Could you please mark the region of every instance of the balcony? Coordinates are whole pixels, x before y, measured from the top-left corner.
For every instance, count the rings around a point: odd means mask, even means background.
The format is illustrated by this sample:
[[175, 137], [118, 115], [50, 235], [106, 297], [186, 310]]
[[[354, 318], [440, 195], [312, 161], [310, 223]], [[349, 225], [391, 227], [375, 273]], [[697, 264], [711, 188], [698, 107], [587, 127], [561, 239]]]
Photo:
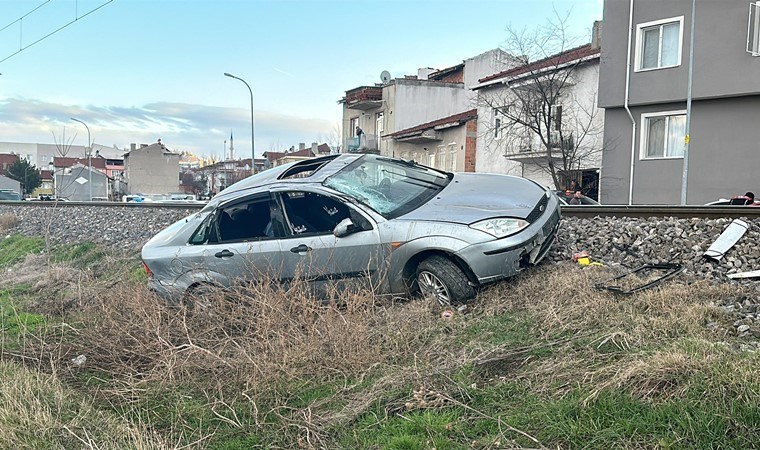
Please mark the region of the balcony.
[[343, 102], [348, 109], [367, 110], [380, 107], [382, 103], [382, 87], [376, 87], [364, 86], [346, 92]]
[[355, 137], [347, 139], [347, 149], [349, 153], [377, 153], [379, 150], [379, 138], [375, 135], [364, 134], [360, 137]]

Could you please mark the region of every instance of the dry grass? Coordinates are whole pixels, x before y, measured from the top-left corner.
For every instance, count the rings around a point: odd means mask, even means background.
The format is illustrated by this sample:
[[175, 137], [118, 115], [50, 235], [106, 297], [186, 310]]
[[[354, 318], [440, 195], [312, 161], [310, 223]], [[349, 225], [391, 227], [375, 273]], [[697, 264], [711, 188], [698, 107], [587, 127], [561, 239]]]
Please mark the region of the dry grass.
[[[561, 398], [573, 390], [583, 390], [587, 405], [604, 392], [625, 391], [642, 400], [656, 402], [683, 396], [695, 374], [708, 373], [725, 358], [726, 348], [714, 344], [725, 339], [730, 320], [709, 303], [745, 295], [733, 288], [676, 280], [627, 298], [592, 289], [594, 282], [613, 276], [607, 268], [546, 265], [511, 282], [499, 284], [483, 292], [465, 313], [443, 320], [439, 309], [426, 299], [393, 304], [366, 292], [346, 294], [326, 303], [313, 299], [298, 282], [290, 289], [264, 284], [238, 291], [212, 294], [194, 306], [167, 307], [141, 284], [48, 262], [48, 273], [24, 280], [44, 294], [34, 309], [62, 319], [26, 340], [15, 356], [26, 365], [53, 375], [92, 397], [94, 401], [137, 417], [166, 415], [166, 404], [144, 410], [145, 398], [157, 392], [181, 396], [185, 389], [201, 395], [216, 424], [280, 435], [282, 447], [330, 448], [330, 433], [382, 405], [388, 416], [404, 415], [408, 410], [460, 408], [475, 417], [490, 418], [483, 410], [470, 405], [470, 383], [495, 386], [504, 381], [520, 383], [542, 398]], [[499, 323], [508, 316], [526, 317], [533, 326], [527, 331], [505, 320], [503, 333], [523, 333], [529, 344], [518, 347], [512, 344], [494, 345], [469, 331], [490, 320]], [[170, 441], [203, 441], [216, 432], [212, 425], [186, 436], [193, 424], [176, 417], [168, 436]], [[736, 385], [760, 376], [755, 365], [734, 371]], [[300, 386], [324, 388], [318, 396], [299, 398]], [[456, 378], [473, 365], [482, 377]], [[78, 354], [87, 356], [82, 367], [70, 363]], [[500, 430], [511, 425], [496, 417]], [[720, 322], [720, 327], [707, 329], [707, 322]], [[106, 260], [100, 265], [109, 266], [119, 261]], [[732, 371], [736, 361], [726, 364]]]
[[[583, 268], [565, 265], [545, 268], [513, 283], [497, 286], [480, 297], [479, 313], [485, 316], [496, 316], [515, 311], [525, 312], [536, 321], [535, 333], [541, 336], [530, 350], [545, 348], [552, 350], [552, 356], [533, 363], [516, 376], [530, 383], [536, 391], [556, 396], [582, 386], [590, 387], [593, 392], [589, 400], [604, 390], [625, 389], [637, 397], [666, 399], [680, 394], [691, 375], [708, 369], [726, 349], [716, 344], [731, 336], [731, 319], [714, 306], [726, 299], [740, 298], [745, 294], [740, 289], [726, 285], [711, 285], [704, 282], [687, 283], [681, 278], [631, 296], [623, 296], [593, 289], [594, 282], [612, 277], [609, 269], [596, 267]], [[505, 349], [500, 358], [522, 367], [530, 352], [523, 349]], [[710, 322], [719, 322], [721, 326], [709, 330], [705, 325]], [[711, 351], [696, 350], [706, 347]]]
[[[446, 366], [442, 362], [447, 352], [436, 331], [440, 320], [437, 310], [431, 310], [431, 303], [423, 300], [397, 305], [386, 303], [369, 293], [358, 293], [327, 303], [316, 300], [298, 287], [289, 290], [268, 285], [258, 285], [239, 292], [217, 292], [204, 297], [204, 305], [170, 307], [140, 285], [122, 283], [110, 289], [89, 289], [81, 291], [72, 299], [49, 299], [45, 308], [49, 312], [68, 311], [67, 322], [47, 328], [45, 335], [30, 340], [23, 350], [23, 360], [60, 376], [81, 389], [89, 390], [88, 383], [98, 385], [91, 395], [119, 409], [139, 401], [146, 392], [162, 386], [171, 391], [181, 386], [204, 394], [212, 407], [216, 403], [224, 411], [231, 403], [219, 399], [230, 398], [261, 426], [274, 413], [286, 428], [302, 429], [301, 438], [317, 442], [323, 439], [324, 429], [355, 418], [393, 388], [421, 381], [433, 367]], [[333, 385], [334, 392], [302, 409], [289, 406], [291, 399], [276, 396], [274, 390], [312, 383]], [[86, 363], [77, 368], [70, 361], [78, 355], [85, 355]], [[414, 371], [407, 370], [410, 358], [416, 367]], [[84, 379], [80, 374], [84, 371], [90, 375]]]
[[120, 448], [143, 449], [170, 448], [167, 442], [143, 426], [136, 426], [125, 419], [95, 408], [91, 402], [67, 389], [53, 376], [30, 371], [14, 363], [0, 362], [0, 448]]
[[19, 220], [17, 216], [10, 214], [0, 214], [0, 233], [5, 232], [15, 227], [19, 224]]

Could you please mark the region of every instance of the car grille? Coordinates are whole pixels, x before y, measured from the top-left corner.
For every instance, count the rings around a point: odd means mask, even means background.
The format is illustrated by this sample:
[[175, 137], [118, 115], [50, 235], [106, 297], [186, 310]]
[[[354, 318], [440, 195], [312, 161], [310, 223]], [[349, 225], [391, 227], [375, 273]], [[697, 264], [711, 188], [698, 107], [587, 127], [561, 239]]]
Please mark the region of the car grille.
[[535, 207], [531, 212], [526, 219], [527, 222], [532, 223], [536, 221], [545, 212], [546, 206], [548, 202], [548, 198], [546, 195], [542, 195], [541, 199]]

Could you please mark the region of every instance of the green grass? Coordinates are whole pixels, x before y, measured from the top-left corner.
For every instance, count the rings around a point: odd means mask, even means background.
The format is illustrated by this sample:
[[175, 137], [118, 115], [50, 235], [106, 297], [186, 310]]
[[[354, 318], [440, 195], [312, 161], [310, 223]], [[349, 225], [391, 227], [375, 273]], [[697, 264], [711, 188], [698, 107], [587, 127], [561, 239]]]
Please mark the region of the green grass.
[[28, 237], [20, 235], [14, 235], [0, 240], [0, 268], [6, 268], [24, 260], [28, 254], [39, 253], [44, 249], [44, 238]]
[[46, 319], [41, 315], [23, 311], [25, 304], [33, 293], [31, 286], [25, 285], [17, 285], [7, 289], [0, 289], [0, 330], [6, 338], [15, 340], [26, 332], [33, 332], [45, 324]]

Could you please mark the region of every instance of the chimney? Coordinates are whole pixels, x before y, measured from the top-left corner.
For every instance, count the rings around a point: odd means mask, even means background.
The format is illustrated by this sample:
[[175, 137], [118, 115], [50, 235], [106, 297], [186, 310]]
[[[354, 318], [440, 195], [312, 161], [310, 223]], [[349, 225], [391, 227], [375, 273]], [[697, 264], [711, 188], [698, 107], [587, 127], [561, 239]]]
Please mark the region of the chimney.
[[136, 143], [131, 143], [130, 146], [130, 151], [132, 151], [136, 150]]
[[420, 68], [418, 69], [417, 78], [421, 80], [427, 80], [429, 75], [437, 70], [429, 67], [425, 67], [427, 68]]
[[601, 44], [602, 21], [594, 21], [592, 29], [591, 48], [596, 49], [600, 48]]
[[318, 143], [314, 142], [311, 145], [311, 150], [314, 155], [318, 155]]
[[305, 149], [305, 143], [299, 143], [298, 146], [298, 150], [300, 151]]

